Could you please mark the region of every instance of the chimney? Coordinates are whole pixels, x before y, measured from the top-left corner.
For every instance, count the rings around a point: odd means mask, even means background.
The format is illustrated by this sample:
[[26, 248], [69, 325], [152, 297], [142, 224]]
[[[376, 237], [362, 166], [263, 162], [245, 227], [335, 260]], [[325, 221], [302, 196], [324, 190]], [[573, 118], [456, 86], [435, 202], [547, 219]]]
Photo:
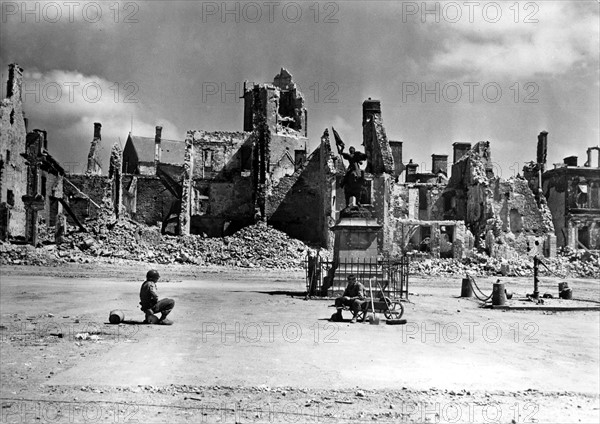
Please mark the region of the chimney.
[[413, 163], [412, 159], [410, 159], [408, 164], [406, 166], [406, 172], [405, 181], [408, 182], [413, 182], [417, 179], [415, 177], [418, 166], [418, 164]]
[[155, 131], [155, 162], [160, 162], [161, 158], [161, 144], [162, 126], [156, 126]]
[[579, 157], [575, 156], [564, 157], [564, 164], [567, 166], [572, 166], [576, 167], [578, 166], [577, 161], [578, 163], [578, 158]]
[[377, 114], [381, 115], [381, 104], [379, 100], [373, 100], [369, 98], [363, 102], [363, 127], [367, 120], [371, 118], [373, 115]]
[[16, 64], [9, 64], [9, 71], [7, 83], [7, 92], [6, 97], [9, 98], [16, 96], [21, 100], [21, 91], [23, 75], [23, 69]]
[[545, 165], [547, 160], [547, 138], [548, 132], [543, 131], [538, 135], [537, 154], [537, 158], [536, 162], [539, 164]]
[[36, 154], [40, 154], [43, 149], [47, 149], [47, 131], [39, 129], [34, 129], [32, 132], [36, 134], [37, 136], [35, 139], [37, 143], [35, 147], [37, 148], [37, 150]]
[[405, 168], [402, 161], [402, 153], [403, 141], [397, 141], [389, 140], [390, 147], [392, 152], [392, 155], [394, 163], [394, 177], [398, 177], [403, 172]]
[[437, 174], [441, 171], [442, 172], [447, 176], [448, 175], [447, 170], [448, 172], [448, 155], [444, 155], [432, 154], [432, 172], [433, 174]]
[[101, 123], [96, 122], [95, 124], [94, 122], [94, 140], [101, 140], [101, 127], [102, 127]]
[[[587, 149], [587, 160], [584, 166], [589, 167], [595, 167], [600, 168], [600, 146], [596, 147], [591, 147]], [[594, 162], [593, 154], [594, 150], [597, 154], [596, 162], [595, 160]]]
[[471, 148], [471, 143], [464, 143], [457, 142], [453, 143], [453, 163], [455, 163], [463, 157]]

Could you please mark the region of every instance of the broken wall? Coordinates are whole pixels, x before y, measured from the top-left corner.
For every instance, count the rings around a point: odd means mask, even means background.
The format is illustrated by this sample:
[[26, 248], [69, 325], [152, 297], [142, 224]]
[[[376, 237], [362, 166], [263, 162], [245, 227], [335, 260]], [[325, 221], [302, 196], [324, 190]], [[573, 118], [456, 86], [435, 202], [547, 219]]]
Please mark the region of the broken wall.
[[59, 174], [44, 172], [43, 175], [45, 186], [43, 190], [45, 199], [44, 202], [45, 205], [44, 210], [44, 220], [47, 225], [52, 226], [56, 225], [57, 214], [62, 213], [62, 205], [58, 202], [57, 198], [63, 198], [64, 184], [64, 176]]
[[[139, 159], [135, 148], [131, 142], [130, 137], [128, 139], [124, 147], [123, 152], [123, 174], [134, 174], [139, 172]], [[141, 174], [147, 174], [145, 172]]]
[[286, 135], [272, 134], [270, 142], [270, 158], [269, 162], [270, 173], [269, 180], [271, 185], [275, 186], [279, 184], [279, 180], [284, 177], [293, 175], [297, 169], [301, 167], [305, 159], [306, 153], [307, 138], [295, 135]]
[[[123, 202], [126, 210], [135, 221], [151, 226], [162, 225], [163, 220], [167, 218], [174, 202], [177, 200], [170, 191], [166, 189], [160, 178], [156, 176], [138, 175], [122, 175], [123, 187]], [[110, 180], [107, 179], [107, 189], [109, 194], [112, 185]], [[135, 203], [135, 209], [132, 208], [132, 203]]]
[[595, 250], [600, 248], [600, 172], [598, 168], [582, 167], [562, 167], [545, 172], [543, 176], [543, 192], [552, 215], [557, 241], [557, 246], [568, 247], [575, 249], [585, 248]]
[[88, 155], [87, 167], [86, 172], [87, 175], [102, 175], [101, 158], [101, 123], [94, 123], [94, 135], [91, 143], [90, 148]]
[[[64, 191], [64, 196], [67, 200], [72, 211], [82, 222], [86, 219], [98, 219], [101, 210], [91, 202], [88, 197], [98, 205], [102, 206], [105, 197], [112, 198], [112, 185], [111, 180], [108, 176], [94, 175], [67, 175], [66, 177], [73, 185], [65, 181], [63, 189]], [[68, 222], [73, 225], [75, 224], [71, 217], [67, 215]]]
[[518, 254], [525, 254], [534, 241], [549, 245], [549, 236], [553, 235], [554, 229], [549, 209], [544, 203], [538, 204], [526, 180], [520, 177], [503, 180], [493, 175], [489, 142], [479, 142], [453, 165], [451, 178], [441, 200], [437, 203], [444, 208], [443, 216], [456, 220], [463, 220], [475, 237], [476, 246], [486, 249], [491, 256], [509, 257]]
[[244, 226], [252, 223], [254, 214], [253, 189], [251, 174], [253, 141], [252, 134], [243, 132], [217, 132], [195, 131], [191, 134], [194, 146], [193, 153], [193, 201], [191, 207], [191, 219], [190, 232], [210, 236], [219, 236], [228, 235]]
[[193, 133], [194, 153], [194, 163], [193, 178], [198, 179], [225, 180], [232, 179], [235, 175], [251, 169], [251, 163], [252, 145], [253, 141], [250, 133], [240, 132], [221, 132], [196, 131]]
[[[322, 213], [319, 217], [320, 239], [321, 246], [328, 248], [334, 247], [335, 235], [331, 228], [335, 225], [337, 216], [336, 209], [337, 192], [336, 185], [338, 176], [343, 176], [343, 172], [340, 172], [338, 158], [333, 152], [331, 147], [328, 130], [326, 128], [320, 140], [319, 152], [320, 156], [319, 172], [320, 174], [321, 200], [321, 206]], [[345, 198], [342, 193], [341, 199]]]
[[266, 122], [270, 130], [275, 133], [296, 132], [307, 137], [307, 115], [304, 98], [295, 83], [291, 74], [286, 69], [281, 68], [280, 73], [274, 77], [273, 84], [253, 84], [250, 88], [244, 83], [244, 130], [249, 132], [255, 129], [258, 114], [265, 114]]
[[27, 167], [25, 158], [20, 155], [26, 152], [26, 126], [21, 98], [22, 77], [23, 71], [18, 65], [12, 63], [9, 67], [9, 75], [7, 85], [7, 98], [3, 99], [0, 105], [0, 240], [9, 237], [25, 237], [26, 216], [25, 207], [22, 198], [27, 192]]
[[363, 102], [363, 143], [367, 160], [366, 172], [376, 175], [387, 173], [393, 175], [395, 171], [394, 166], [394, 157], [386, 134], [381, 115], [381, 107], [379, 101], [370, 99]]
[[321, 144], [293, 174], [281, 176], [277, 184], [268, 195], [267, 210], [268, 221], [273, 227], [284, 231], [291, 236], [309, 242], [317, 243], [326, 246], [330, 243], [329, 226], [334, 224], [330, 218], [332, 214], [332, 183], [335, 177], [329, 170], [332, 164], [331, 151], [328, 147], [328, 141], [322, 140]]

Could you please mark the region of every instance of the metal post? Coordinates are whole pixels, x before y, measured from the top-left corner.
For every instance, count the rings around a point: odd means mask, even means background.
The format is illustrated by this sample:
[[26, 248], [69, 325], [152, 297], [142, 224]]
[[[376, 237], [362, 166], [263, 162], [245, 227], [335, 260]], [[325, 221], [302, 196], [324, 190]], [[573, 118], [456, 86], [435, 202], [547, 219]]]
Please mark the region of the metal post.
[[536, 254], [533, 258], [534, 274], [534, 291], [532, 295], [533, 298], [538, 299], [539, 297], [539, 288], [538, 290], [539, 284], [539, 260]]

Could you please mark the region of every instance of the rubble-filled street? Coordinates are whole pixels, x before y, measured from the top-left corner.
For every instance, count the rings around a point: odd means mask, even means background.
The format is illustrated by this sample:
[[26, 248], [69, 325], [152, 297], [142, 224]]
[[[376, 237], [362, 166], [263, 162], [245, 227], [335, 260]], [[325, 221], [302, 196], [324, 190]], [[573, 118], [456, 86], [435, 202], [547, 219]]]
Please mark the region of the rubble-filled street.
[[7, 423], [175, 423], [496, 423], [600, 423], [600, 26], [600, 1], [325, 1], [295, 2], [125, 0], [69, 2], [0, 1], [0, 424]]
[[[52, 242], [53, 236], [42, 237], [48, 244], [35, 248], [31, 246], [0, 243], [0, 265], [30, 265], [59, 266], [66, 263], [92, 264], [96, 263], [123, 264], [133, 261], [143, 261], [153, 264], [174, 264], [219, 265], [252, 268], [258, 267], [286, 269], [294, 269], [302, 267], [310, 247], [269, 226], [257, 225], [245, 228], [229, 237], [222, 238], [208, 238], [196, 235], [181, 237], [161, 235], [157, 227], [147, 227], [128, 221], [115, 222], [111, 225], [101, 221], [90, 222], [91, 233], [72, 232], [58, 246]], [[480, 276], [491, 276], [500, 274], [504, 265], [506, 269], [504, 275], [519, 277], [533, 276], [532, 258], [520, 257], [509, 260], [497, 259], [475, 253], [461, 260], [421, 258], [411, 262], [411, 273], [438, 276], [461, 276], [467, 273]], [[600, 279], [600, 260], [598, 255], [581, 249], [577, 251], [566, 249], [556, 257], [545, 260], [550, 270], [542, 268], [541, 275], [563, 277], [567, 276]], [[331, 252], [318, 249], [321, 255], [330, 256]]]
[[[331, 422], [566, 422], [597, 422], [600, 416], [598, 389], [599, 344], [600, 324], [597, 311], [557, 312], [531, 311], [521, 312], [481, 309], [478, 300], [459, 298], [461, 279], [448, 277], [411, 277], [410, 302], [405, 304], [407, 324], [399, 326], [340, 323], [329, 322], [331, 300], [304, 301], [305, 282], [303, 270], [229, 269], [178, 264], [156, 266], [164, 279], [158, 284], [160, 294], [176, 299], [173, 327], [138, 325], [144, 316], [137, 308], [139, 286], [148, 265], [143, 263], [113, 264], [64, 264], [59, 267], [2, 266], [1, 300], [2, 422], [191, 422]], [[577, 299], [597, 300], [600, 293], [597, 280], [567, 279]], [[531, 291], [531, 278], [501, 277], [516, 296]], [[114, 308], [123, 310], [127, 324], [109, 325], [108, 312]], [[540, 282], [542, 291], [555, 291], [559, 279], [547, 277]], [[497, 277], [477, 279], [480, 287], [487, 292]]]

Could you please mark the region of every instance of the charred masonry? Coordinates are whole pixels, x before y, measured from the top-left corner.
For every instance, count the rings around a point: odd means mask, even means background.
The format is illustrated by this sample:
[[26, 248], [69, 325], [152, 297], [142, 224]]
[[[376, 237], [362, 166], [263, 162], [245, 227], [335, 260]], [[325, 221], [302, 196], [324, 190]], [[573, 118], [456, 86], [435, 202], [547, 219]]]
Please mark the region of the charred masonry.
[[[344, 175], [342, 160], [332, 150], [328, 130], [323, 133], [318, 147], [309, 154], [307, 132], [308, 119], [303, 97], [285, 68], [270, 83], [244, 86], [244, 113], [243, 132], [189, 130], [184, 140], [164, 139], [161, 126], [157, 126], [153, 138], [130, 133], [123, 150], [115, 143], [111, 152], [108, 175], [103, 174], [99, 156], [102, 124], [95, 122], [85, 174], [67, 175], [48, 152], [48, 136], [42, 129], [28, 132], [21, 101], [22, 68], [10, 64], [7, 94], [1, 105], [0, 156], [0, 236], [4, 239], [22, 239], [35, 244], [39, 221], [55, 227], [59, 238], [64, 228], [65, 213], [70, 222], [85, 231], [85, 219], [94, 218], [108, 209], [115, 218], [126, 216], [146, 225], [159, 225], [164, 233], [224, 236], [257, 221], [264, 221], [298, 239], [328, 247], [334, 242], [331, 230], [346, 202], [340, 183]], [[584, 166], [578, 166], [576, 157], [565, 158], [565, 162], [546, 170], [547, 132], [538, 135], [537, 158], [524, 168], [523, 175], [504, 180], [493, 174], [490, 142], [454, 143], [451, 165], [446, 154], [433, 154], [431, 172], [419, 173], [416, 163], [403, 161], [402, 142], [387, 139], [379, 100], [363, 101], [363, 144], [367, 160], [360, 203], [381, 225], [377, 240], [378, 252], [397, 256], [412, 251], [423, 251], [435, 257], [465, 257], [474, 246], [485, 250], [492, 256], [509, 258], [539, 246], [548, 257], [555, 254], [557, 246], [598, 250], [600, 246], [600, 147], [589, 148]]]

